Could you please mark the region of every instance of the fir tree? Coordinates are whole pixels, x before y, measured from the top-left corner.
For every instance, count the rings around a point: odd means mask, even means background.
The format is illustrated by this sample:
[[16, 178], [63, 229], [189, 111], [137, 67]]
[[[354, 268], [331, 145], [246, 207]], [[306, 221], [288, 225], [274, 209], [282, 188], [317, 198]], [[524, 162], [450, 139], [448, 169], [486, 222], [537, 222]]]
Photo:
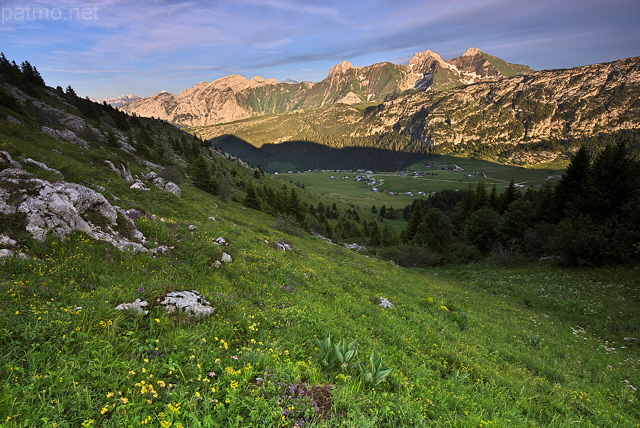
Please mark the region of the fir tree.
[[256, 192], [252, 184], [248, 183], [246, 187], [246, 195], [244, 199], [243, 204], [247, 207], [256, 210], [262, 210], [262, 202], [260, 198]]

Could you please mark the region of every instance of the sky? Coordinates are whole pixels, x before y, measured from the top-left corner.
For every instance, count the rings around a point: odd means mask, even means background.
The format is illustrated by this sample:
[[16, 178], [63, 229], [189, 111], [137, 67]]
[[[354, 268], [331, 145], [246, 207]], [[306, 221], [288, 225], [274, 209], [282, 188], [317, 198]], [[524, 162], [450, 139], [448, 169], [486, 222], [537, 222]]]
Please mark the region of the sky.
[[175, 94], [202, 81], [209, 82], [230, 74], [315, 82], [325, 79], [331, 66], [346, 60], [358, 67], [385, 61], [406, 65], [414, 53], [429, 50], [439, 53], [446, 60], [462, 55], [471, 46], [510, 62], [528, 65], [535, 69], [568, 68], [640, 55], [640, 0], [433, 0], [223, 0], [201, 1], [160, 0], [151, 1], [113, 0], [91, 2], [74, 0], [28, 1], [0, 0], [0, 51], [19, 64], [25, 59], [38, 69], [48, 85], [66, 87], [70, 84], [80, 96], [99, 98], [116, 96], [122, 93], [149, 96], [164, 90]]

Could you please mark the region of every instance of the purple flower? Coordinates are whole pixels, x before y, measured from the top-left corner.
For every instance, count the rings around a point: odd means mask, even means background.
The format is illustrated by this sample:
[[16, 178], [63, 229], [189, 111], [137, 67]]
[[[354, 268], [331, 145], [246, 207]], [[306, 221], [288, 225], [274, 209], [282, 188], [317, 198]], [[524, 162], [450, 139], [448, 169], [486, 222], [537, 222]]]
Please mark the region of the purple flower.
[[145, 288], [142, 286], [140, 286], [136, 291], [141, 293], [145, 291]]

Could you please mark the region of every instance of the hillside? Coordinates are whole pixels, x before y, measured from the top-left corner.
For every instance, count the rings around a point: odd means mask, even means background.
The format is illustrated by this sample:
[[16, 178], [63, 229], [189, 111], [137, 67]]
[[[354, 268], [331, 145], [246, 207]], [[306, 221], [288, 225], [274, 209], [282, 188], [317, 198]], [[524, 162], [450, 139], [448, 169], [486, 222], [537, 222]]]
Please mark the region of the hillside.
[[446, 62], [436, 53], [429, 51], [416, 53], [407, 65], [398, 65], [386, 62], [363, 67], [355, 67], [346, 60], [330, 68], [327, 78], [319, 82], [278, 83], [273, 79], [264, 79], [258, 76], [249, 79], [238, 75], [227, 76], [210, 82], [202, 82], [176, 95], [164, 92], [151, 97], [131, 102], [122, 107], [123, 111], [145, 117], [155, 117], [182, 126], [206, 126], [256, 116], [292, 111], [313, 109], [338, 103], [355, 104], [365, 102], [378, 102], [409, 89], [429, 90], [442, 90], [482, 81], [495, 81], [505, 77], [533, 71], [528, 67], [509, 63], [484, 53], [476, 48], [471, 48], [458, 58]]
[[478, 83], [445, 91], [415, 92], [400, 96], [375, 106], [350, 106], [342, 104], [309, 111], [293, 112], [204, 127], [188, 128], [190, 132], [204, 139], [212, 139], [222, 135], [232, 134], [258, 147], [264, 144], [298, 140], [312, 141], [333, 147], [360, 146], [419, 152], [426, 151], [437, 153], [466, 153], [482, 158], [514, 164], [535, 164], [549, 161], [573, 151], [576, 146], [588, 139], [597, 140], [620, 132], [637, 146], [640, 118], [640, 57], [616, 61], [565, 70], [547, 70], [507, 78], [494, 82]]
[[[639, 292], [635, 264], [577, 269], [560, 268], [551, 260], [514, 264], [485, 258], [476, 263], [409, 269], [383, 259], [344, 248], [350, 233], [369, 227], [367, 240], [384, 227], [381, 240], [416, 225], [416, 240], [404, 244], [405, 256], [435, 255], [417, 240], [419, 235], [456, 248], [459, 260], [474, 247], [460, 236], [444, 238], [446, 220], [440, 215], [437, 229], [416, 221], [423, 202], [416, 203], [409, 222], [368, 212], [295, 186], [290, 187], [226, 153], [206, 148], [203, 142], [162, 121], [130, 117], [113, 108], [78, 97], [72, 87], [50, 89], [27, 61], [19, 67], [0, 56], [0, 340], [0, 424], [11, 427], [54, 426], [113, 427], [145, 425], [166, 427], [427, 426], [632, 426], [640, 423], [638, 400]], [[576, 219], [568, 214], [561, 229], [581, 247], [619, 250], [626, 239], [636, 244], [640, 231], [629, 226], [622, 231], [604, 226], [637, 224], [636, 167], [618, 145], [593, 156], [583, 151], [573, 160], [560, 187], [569, 212], [580, 208], [583, 223], [596, 214], [608, 219], [597, 225], [597, 245], [583, 245], [585, 232], [574, 233], [567, 225]], [[483, 228], [479, 219], [505, 220], [501, 232], [525, 233], [520, 216], [537, 212], [523, 194], [519, 200], [498, 199], [505, 211], [501, 216], [491, 210], [484, 186], [475, 191], [439, 195], [472, 203], [469, 220], [458, 211], [458, 229]], [[589, 193], [570, 179], [586, 172], [594, 176]], [[333, 243], [306, 230], [332, 231]], [[452, 202], [434, 196], [423, 203], [439, 203], [453, 209]], [[573, 201], [578, 193], [598, 196]], [[426, 211], [425, 220], [433, 220], [435, 211]], [[619, 171], [629, 179], [620, 184]]]

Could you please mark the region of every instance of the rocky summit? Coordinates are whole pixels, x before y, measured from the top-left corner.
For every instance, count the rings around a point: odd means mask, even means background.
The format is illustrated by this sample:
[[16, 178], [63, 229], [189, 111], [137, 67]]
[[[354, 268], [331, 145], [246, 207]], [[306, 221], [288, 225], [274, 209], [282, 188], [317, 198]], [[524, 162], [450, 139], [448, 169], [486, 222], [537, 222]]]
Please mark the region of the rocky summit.
[[273, 79], [266, 79], [256, 76], [250, 80], [238, 75], [227, 76], [210, 82], [202, 82], [175, 95], [165, 92], [122, 105], [122, 111], [144, 117], [155, 117], [183, 126], [204, 126], [233, 121], [259, 115], [274, 114], [303, 109], [313, 109], [338, 103], [355, 104], [366, 102], [380, 102], [391, 96], [410, 89], [439, 91], [483, 81], [495, 81], [510, 76], [533, 71], [528, 67], [509, 63], [487, 54], [476, 48], [471, 48], [460, 57], [445, 62], [438, 54], [428, 50], [414, 55], [409, 64], [399, 65], [385, 62], [363, 67], [355, 67], [346, 60], [330, 68], [327, 78], [317, 83], [305, 82], [297, 83], [289, 81], [278, 83]]

